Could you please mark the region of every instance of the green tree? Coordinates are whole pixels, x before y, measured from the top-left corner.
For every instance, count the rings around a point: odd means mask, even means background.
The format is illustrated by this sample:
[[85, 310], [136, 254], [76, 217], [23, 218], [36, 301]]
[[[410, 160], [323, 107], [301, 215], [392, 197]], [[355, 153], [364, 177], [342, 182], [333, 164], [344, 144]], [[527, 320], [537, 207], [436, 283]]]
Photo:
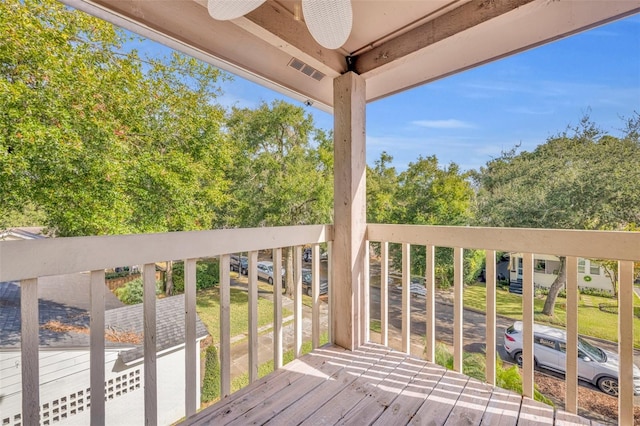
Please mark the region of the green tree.
[[367, 222], [372, 223], [390, 223], [396, 206], [395, 193], [398, 187], [398, 177], [395, 167], [389, 166], [394, 158], [386, 152], [382, 152], [379, 159], [374, 162], [374, 168], [367, 166]]
[[[156, 59], [141, 58], [136, 51], [126, 51], [126, 43], [132, 39], [110, 24], [52, 0], [8, 0], [0, 4], [0, 120], [0, 191], [3, 195], [3, 208], [0, 212], [0, 226], [15, 225], [17, 220], [38, 218], [57, 236], [66, 236], [175, 231], [211, 228], [218, 213], [229, 200], [226, 167], [231, 164], [231, 146], [221, 129], [225, 111], [214, 103], [220, 91], [218, 83], [224, 76], [219, 70], [182, 55]], [[172, 291], [169, 273], [167, 293]]]
[[[329, 134], [315, 128], [312, 117], [301, 108], [282, 101], [275, 101], [270, 105], [263, 103], [256, 109], [233, 109], [228, 120], [229, 137], [233, 142], [237, 152], [233, 169], [231, 173], [233, 183], [229, 190], [234, 196], [226, 217], [226, 226], [283, 226], [331, 222], [333, 197], [333, 181], [332, 142]], [[291, 251], [287, 249], [285, 255], [287, 271], [292, 271], [293, 264]], [[291, 294], [293, 274], [287, 273], [287, 292]]]
[[[636, 113], [626, 124], [622, 137], [618, 138], [606, 134], [585, 116], [579, 125], [549, 139], [533, 151], [519, 153], [514, 149], [491, 161], [474, 176], [478, 189], [478, 221], [481, 225], [541, 228], [618, 230], [628, 228], [640, 222], [640, 169], [637, 164], [640, 157], [640, 142], [638, 135], [640, 116]], [[565, 259], [561, 256], [561, 264], [557, 278], [551, 287], [543, 309], [544, 314], [553, 316], [556, 298], [566, 281]]]

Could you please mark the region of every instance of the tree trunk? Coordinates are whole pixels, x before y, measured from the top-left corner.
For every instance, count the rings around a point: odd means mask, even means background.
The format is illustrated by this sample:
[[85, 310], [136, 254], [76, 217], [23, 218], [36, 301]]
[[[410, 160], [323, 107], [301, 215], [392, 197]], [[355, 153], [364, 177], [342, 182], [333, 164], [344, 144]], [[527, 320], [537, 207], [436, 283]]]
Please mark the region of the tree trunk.
[[557, 276], [550, 288], [543, 309], [542, 313], [551, 317], [555, 316], [554, 315], [555, 304], [559, 293], [565, 285], [566, 281], [566, 257], [560, 257], [560, 265]]
[[173, 261], [167, 261], [166, 267], [165, 278], [165, 295], [168, 296], [172, 296], [173, 294]]
[[294, 277], [293, 264], [294, 266], [293, 257], [293, 250], [292, 246], [284, 248], [285, 265], [285, 294], [290, 297], [294, 296], [293, 295], [294, 283]]

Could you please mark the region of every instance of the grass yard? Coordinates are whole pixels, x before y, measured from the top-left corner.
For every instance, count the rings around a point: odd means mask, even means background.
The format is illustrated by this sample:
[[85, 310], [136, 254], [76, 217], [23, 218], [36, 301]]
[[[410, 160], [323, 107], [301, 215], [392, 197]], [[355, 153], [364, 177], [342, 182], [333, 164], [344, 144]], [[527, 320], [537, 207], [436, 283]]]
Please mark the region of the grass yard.
[[[599, 303], [612, 303], [616, 300], [590, 295], [580, 297], [578, 308], [578, 326], [580, 334], [617, 342], [617, 327], [618, 315], [604, 312], [599, 309]], [[517, 320], [522, 320], [522, 297], [498, 288], [496, 294], [497, 314]], [[549, 324], [562, 327], [566, 327], [566, 313], [565, 309], [566, 299], [558, 298], [556, 304], [554, 317], [550, 318], [541, 313], [544, 305], [545, 298], [535, 298], [534, 303], [534, 316], [536, 322]], [[464, 288], [464, 303], [465, 307], [482, 311], [486, 311], [486, 289], [484, 283], [478, 283]], [[640, 349], [640, 319], [634, 317], [634, 346]], [[640, 306], [640, 300], [635, 296], [634, 301], [634, 306]]]
[[[219, 342], [219, 289], [217, 287], [199, 291], [196, 297], [196, 310], [200, 318], [207, 328], [212, 337], [213, 342]], [[232, 337], [240, 334], [245, 334], [248, 329], [248, 294], [244, 291], [234, 288], [230, 288], [230, 294], [231, 308], [230, 306], [231, 334]], [[263, 298], [258, 298], [258, 327], [272, 323], [273, 319], [273, 304], [270, 300]], [[287, 309], [283, 309], [283, 318], [293, 313]]]
[[[249, 384], [249, 380], [248, 373], [246, 373], [233, 379], [231, 385], [231, 393], [236, 392]], [[274, 364], [272, 360], [258, 366], [258, 373], [259, 377], [263, 377], [274, 371]], [[295, 359], [294, 349], [283, 352], [283, 366]], [[301, 354], [303, 355], [312, 351], [312, 341], [307, 341], [302, 343]], [[319, 342], [321, 346], [328, 343], [328, 333], [324, 332], [320, 336]]]

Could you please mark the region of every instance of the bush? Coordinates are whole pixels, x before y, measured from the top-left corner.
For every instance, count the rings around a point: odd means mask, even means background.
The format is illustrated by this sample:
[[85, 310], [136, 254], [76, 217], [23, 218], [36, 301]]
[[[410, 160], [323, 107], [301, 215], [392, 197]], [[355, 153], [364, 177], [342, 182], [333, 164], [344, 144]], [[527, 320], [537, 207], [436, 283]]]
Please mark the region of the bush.
[[[136, 278], [123, 286], [115, 290], [115, 296], [124, 303], [129, 305], [141, 303], [143, 302], [143, 278]], [[162, 293], [162, 281], [156, 281], [156, 295]]]
[[212, 344], [205, 350], [205, 371], [201, 394], [201, 402], [204, 403], [210, 402], [220, 397], [220, 369], [217, 351], [215, 346]]
[[[498, 356], [496, 361], [496, 386], [522, 394], [522, 378], [520, 374], [519, 368], [515, 365], [509, 368], [504, 368], [501, 358]], [[486, 362], [484, 354], [463, 352], [463, 373], [468, 376], [475, 378], [483, 382], [485, 381], [485, 374]], [[445, 344], [437, 344], [435, 352], [435, 362], [440, 365], [450, 370], [453, 370], [453, 355]], [[534, 399], [549, 405], [554, 406], [553, 402], [540, 393], [535, 387], [534, 390]]]
[[[197, 290], [201, 290], [213, 287], [219, 282], [219, 264], [217, 259], [205, 259], [197, 262], [196, 269], [196, 286]], [[174, 293], [184, 293], [184, 262], [175, 262], [173, 266], [173, 275]]]
[[588, 287], [583, 287], [579, 290], [581, 294], [608, 298], [614, 298], [614, 294], [612, 292], [605, 290], [596, 288]]

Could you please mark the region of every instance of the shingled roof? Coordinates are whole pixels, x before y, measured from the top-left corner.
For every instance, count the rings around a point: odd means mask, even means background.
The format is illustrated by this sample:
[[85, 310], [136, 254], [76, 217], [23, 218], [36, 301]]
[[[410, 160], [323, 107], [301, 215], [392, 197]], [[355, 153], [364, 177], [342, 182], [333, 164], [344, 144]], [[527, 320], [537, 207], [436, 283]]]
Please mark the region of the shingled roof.
[[[90, 344], [89, 334], [85, 332], [57, 331], [41, 327], [51, 321], [57, 321], [66, 325], [70, 325], [86, 330], [89, 325], [89, 307], [78, 294], [85, 292], [79, 291], [76, 285], [82, 278], [68, 276], [68, 279], [57, 280], [58, 297], [48, 297], [39, 291], [39, 300], [40, 346], [48, 348], [88, 348]], [[184, 294], [157, 300], [156, 313], [156, 335], [158, 352], [183, 344], [185, 335], [184, 318]], [[20, 284], [12, 282], [2, 282], [0, 286], [0, 348], [12, 348], [19, 349], [21, 324], [20, 315]], [[123, 305], [117, 300], [106, 302], [105, 327], [109, 330], [143, 336], [143, 304], [131, 305]], [[143, 357], [143, 345], [124, 342], [115, 342], [107, 340], [105, 344], [107, 348], [120, 350], [121, 360], [127, 363]], [[209, 332], [196, 315], [196, 335], [198, 339], [206, 337]], [[64, 297], [68, 292], [75, 293], [75, 296]]]
[[[184, 294], [156, 300], [156, 347], [158, 352], [184, 344], [185, 338]], [[105, 312], [105, 326], [117, 331], [130, 332], [143, 336], [143, 304], [138, 304], [110, 310]], [[120, 357], [126, 364], [143, 357], [144, 347], [140, 344], [129, 350], [120, 353]], [[196, 335], [198, 339], [206, 337], [209, 332], [196, 314]]]

